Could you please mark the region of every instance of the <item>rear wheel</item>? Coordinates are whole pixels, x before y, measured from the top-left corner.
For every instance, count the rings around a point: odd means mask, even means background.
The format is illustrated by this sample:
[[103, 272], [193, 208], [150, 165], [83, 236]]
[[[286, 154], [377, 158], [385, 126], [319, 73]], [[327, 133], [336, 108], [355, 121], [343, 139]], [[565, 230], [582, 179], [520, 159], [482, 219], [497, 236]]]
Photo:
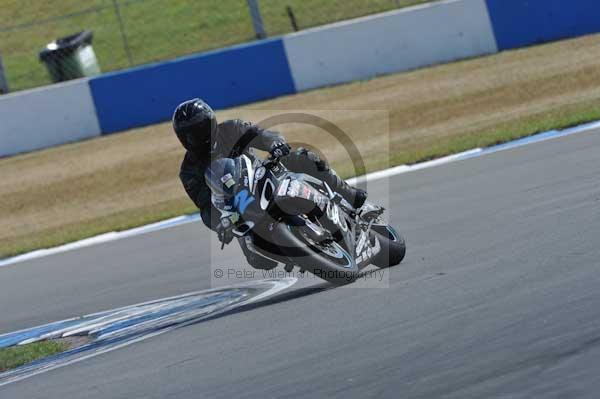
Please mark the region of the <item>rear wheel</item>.
[[373, 230], [380, 244], [381, 248], [380, 252], [372, 259], [372, 263], [379, 268], [385, 268], [397, 265], [401, 263], [405, 256], [406, 250], [405, 239], [390, 226], [381, 225], [383, 226], [373, 226]]

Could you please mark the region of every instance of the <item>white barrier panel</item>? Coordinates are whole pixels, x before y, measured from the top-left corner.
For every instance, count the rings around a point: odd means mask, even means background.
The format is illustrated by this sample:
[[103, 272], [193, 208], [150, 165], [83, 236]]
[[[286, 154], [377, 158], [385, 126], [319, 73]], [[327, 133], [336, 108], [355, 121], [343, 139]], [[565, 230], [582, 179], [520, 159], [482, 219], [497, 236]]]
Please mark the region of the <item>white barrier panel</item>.
[[100, 135], [100, 129], [87, 78], [75, 81], [7, 95], [0, 96], [0, 156], [6, 156], [26, 152], [93, 137]]
[[409, 70], [433, 64], [497, 52], [497, 47], [485, 0], [449, 0], [371, 16], [292, 34], [284, 37], [284, 44], [297, 91], [329, 85], [370, 78], [374, 76]]

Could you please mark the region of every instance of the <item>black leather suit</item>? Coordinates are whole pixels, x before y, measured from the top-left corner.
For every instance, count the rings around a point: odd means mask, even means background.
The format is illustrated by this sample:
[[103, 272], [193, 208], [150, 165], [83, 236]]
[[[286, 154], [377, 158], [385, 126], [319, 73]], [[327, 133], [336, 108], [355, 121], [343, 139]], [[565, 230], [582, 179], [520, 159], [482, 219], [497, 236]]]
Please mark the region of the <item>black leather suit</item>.
[[[189, 151], [185, 155], [180, 171], [180, 178], [188, 195], [200, 210], [202, 219], [206, 226], [214, 231], [220, 220], [220, 212], [211, 204], [211, 192], [204, 179], [204, 173], [214, 159], [221, 157], [234, 158], [243, 154], [254, 156], [253, 149], [269, 151], [275, 142], [285, 142], [284, 138], [277, 133], [264, 130], [253, 124], [239, 120], [229, 120], [218, 124], [217, 139], [213, 144], [212, 153], [207, 157], [201, 157]], [[301, 148], [280, 159], [282, 163], [290, 170], [299, 173], [306, 173], [324, 181], [341, 194], [353, 191], [350, 187], [330, 169], [329, 165], [314, 152]]]

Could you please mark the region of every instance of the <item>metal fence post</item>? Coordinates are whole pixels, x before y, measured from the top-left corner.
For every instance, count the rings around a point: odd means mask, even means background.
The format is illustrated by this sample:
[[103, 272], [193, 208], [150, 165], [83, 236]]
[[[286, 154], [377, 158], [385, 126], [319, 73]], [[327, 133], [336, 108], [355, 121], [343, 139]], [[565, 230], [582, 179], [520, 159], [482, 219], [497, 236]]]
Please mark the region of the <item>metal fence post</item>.
[[294, 31], [297, 32], [299, 29], [295, 15], [290, 5], [286, 6], [286, 10], [291, 24]]
[[9, 91], [8, 83], [6, 77], [2, 60], [2, 56], [0, 54], [0, 94], [7, 94]]
[[129, 65], [133, 67], [133, 59], [131, 51], [126, 34], [124, 29], [124, 25], [119, 5], [118, 0], [113, 0], [113, 4], [119, 27], [123, 43], [124, 49], [128, 59]]
[[248, 5], [253, 25], [256, 35], [257, 39], [263, 39], [267, 37], [259, 7], [258, 0], [247, 0]]

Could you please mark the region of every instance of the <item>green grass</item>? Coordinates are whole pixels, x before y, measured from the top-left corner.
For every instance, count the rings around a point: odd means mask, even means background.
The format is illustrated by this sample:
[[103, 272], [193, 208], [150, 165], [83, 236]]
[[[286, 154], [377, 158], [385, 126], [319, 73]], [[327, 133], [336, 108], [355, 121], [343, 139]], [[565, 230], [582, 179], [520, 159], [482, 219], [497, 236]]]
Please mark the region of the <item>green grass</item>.
[[[595, 104], [583, 103], [564, 108], [557, 112], [546, 112], [535, 115], [531, 115], [515, 121], [499, 125], [490, 131], [475, 131], [466, 133], [459, 137], [441, 139], [436, 146], [399, 152], [390, 156], [391, 164], [385, 162], [378, 166], [382, 168], [404, 164], [411, 164], [433, 159], [479, 147], [488, 147], [549, 130], [566, 128], [600, 119], [600, 108]], [[0, 259], [37, 249], [51, 247], [111, 231], [118, 231], [132, 228], [184, 214], [190, 214], [198, 211], [188, 199], [170, 201], [154, 206], [122, 212], [111, 216], [77, 224], [73, 226], [68, 225], [43, 231], [33, 240], [31, 236], [18, 240], [11, 240], [11, 244], [0, 248]], [[351, 165], [335, 165], [340, 174], [346, 178], [351, 177], [347, 171], [352, 170]], [[0, 353], [0, 365], [2, 357]]]
[[[3, 0], [0, 16], [0, 55], [2, 55], [9, 85], [13, 91], [47, 84], [51, 82], [45, 69], [38, 59], [38, 52], [51, 40], [86, 29], [94, 30], [94, 47], [103, 72], [122, 69], [130, 66], [120, 32], [117, 16], [111, 0], [93, 0], [85, 2], [74, 0]], [[138, 65], [254, 40], [254, 32], [245, 0], [120, 0], [120, 9], [134, 65]], [[301, 29], [426, 2], [432, 0], [345, 0], [331, 1], [309, 0], [261, 0], [260, 4], [266, 31], [271, 36], [283, 34], [292, 30], [285, 6], [291, 6]], [[64, 15], [73, 15], [65, 18], [60, 17]]]
[[19, 237], [3, 244], [0, 248], [0, 259], [24, 253], [43, 248], [49, 248], [90, 237], [113, 231], [121, 231], [168, 219], [186, 214], [191, 214], [198, 211], [196, 207], [186, 199], [170, 201], [149, 208], [142, 207], [117, 213], [109, 216], [47, 229], [36, 234]]
[[600, 120], [600, 109], [596, 103], [583, 103], [563, 108], [559, 111], [545, 112], [527, 116], [517, 120], [500, 124], [489, 130], [467, 132], [459, 137], [442, 139], [434, 146], [410, 152], [393, 155], [391, 158], [393, 165], [409, 164], [426, 161], [476, 148], [484, 148], [552, 130], [560, 130], [590, 122]]
[[36, 360], [56, 354], [68, 349], [67, 344], [61, 342], [51, 341], [44, 341], [20, 346], [16, 346], [0, 349], [0, 373], [18, 367]]

